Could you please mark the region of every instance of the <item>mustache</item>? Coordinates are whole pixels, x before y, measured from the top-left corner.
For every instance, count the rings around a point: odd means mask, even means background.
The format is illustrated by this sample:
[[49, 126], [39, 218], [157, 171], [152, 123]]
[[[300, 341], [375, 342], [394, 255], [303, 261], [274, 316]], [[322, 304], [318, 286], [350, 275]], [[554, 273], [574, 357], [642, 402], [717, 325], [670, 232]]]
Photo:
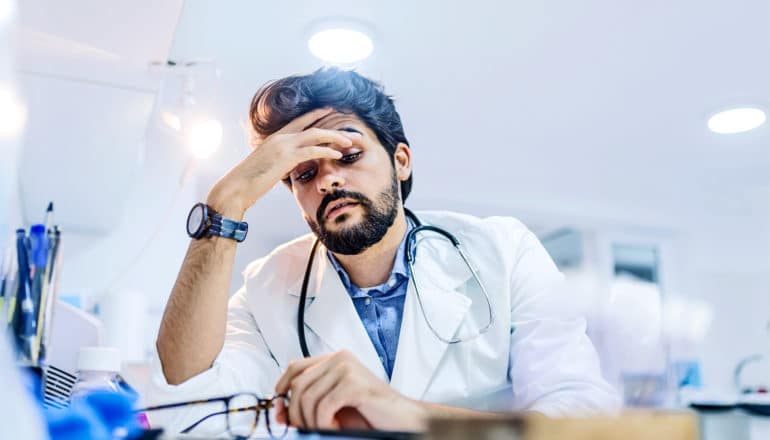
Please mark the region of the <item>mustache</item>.
[[371, 201], [366, 196], [358, 192], [344, 190], [340, 189], [341, 190], [335, 190], [325, 195], [322, 200], [317, 210], [316, 217], [318, 223], [323, 225], [323, 216], [329, 204], [337, 200], [347, 198], [355, 201], [365, 206], [371, 206]]

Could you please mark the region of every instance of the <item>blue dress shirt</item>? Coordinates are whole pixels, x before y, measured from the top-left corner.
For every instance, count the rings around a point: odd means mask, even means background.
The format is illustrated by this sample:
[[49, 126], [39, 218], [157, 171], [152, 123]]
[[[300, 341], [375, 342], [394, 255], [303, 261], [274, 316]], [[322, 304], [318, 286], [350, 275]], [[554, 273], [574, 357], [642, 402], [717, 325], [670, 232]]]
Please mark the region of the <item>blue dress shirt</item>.
[[407, 230], [397, 251], [392, 272], [386, 282], [377, 286], [362, 289], [352, 283], [347, 273], [331, 252], [327, 252], [332, 265], [338, 273], [347, 291], [353, 300], [357, 312], [380, 359], [389, 378], [392, 376], [397, 350], [405, 300], [410, 275], [406, 259], [405, 248], [405, 241], [406, 235], [412, 227], [411, 222], [407, 221], [408, 225]]

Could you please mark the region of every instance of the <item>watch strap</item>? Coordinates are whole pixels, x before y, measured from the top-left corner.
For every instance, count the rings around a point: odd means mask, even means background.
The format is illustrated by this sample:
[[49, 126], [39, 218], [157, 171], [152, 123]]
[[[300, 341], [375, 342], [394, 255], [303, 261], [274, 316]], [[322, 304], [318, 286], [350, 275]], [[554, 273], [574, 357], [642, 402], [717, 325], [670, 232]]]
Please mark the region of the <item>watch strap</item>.
[[207, 236], [218, 236], [233, 239], [241, 243], [246, 237], [248, 230], [248, 222], [240, 222], [230, 219], [224, 217], [213, 209], [209, 207], [209, 214], [211, 221], [211, 223], [207, 231]]

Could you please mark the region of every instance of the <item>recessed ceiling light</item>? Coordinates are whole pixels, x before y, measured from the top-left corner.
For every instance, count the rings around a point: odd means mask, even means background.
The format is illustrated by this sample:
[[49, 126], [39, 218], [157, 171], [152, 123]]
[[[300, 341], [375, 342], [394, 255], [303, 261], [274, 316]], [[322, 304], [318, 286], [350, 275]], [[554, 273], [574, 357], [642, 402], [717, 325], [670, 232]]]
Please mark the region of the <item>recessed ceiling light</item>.
[[722, 134], [733, 134], [748, 131], [758, 127], [764, 123], [766, 119], [765, 112], [758, 108], [746, 107], [734, 108], [717, 113], [710, 117], [708, 121], [708, 126], [711, 131]]
[[362, 32], [341, 27], [322, 29], [315, 33], [309, 38], [308, 47], [312, 54], [322, 60], [334, 64], [350, 64], [358, 62], [365, 59], [370, 56], [373, 50], [373, 43], [371, 38]]

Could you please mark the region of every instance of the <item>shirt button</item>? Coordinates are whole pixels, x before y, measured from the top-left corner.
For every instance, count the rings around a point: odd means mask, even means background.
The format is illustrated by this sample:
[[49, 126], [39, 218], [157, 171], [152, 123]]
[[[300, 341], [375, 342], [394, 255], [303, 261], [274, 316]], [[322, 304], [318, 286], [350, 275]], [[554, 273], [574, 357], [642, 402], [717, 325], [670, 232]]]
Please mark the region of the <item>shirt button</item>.
[[366, 298], [365, 301], [365, 305], [370, 305], [371, 302], [371, 298]]
[[388, 281], [387, 285], [392, 288], [396, 283], [396, 280], [394, 279], [392, 279]]

